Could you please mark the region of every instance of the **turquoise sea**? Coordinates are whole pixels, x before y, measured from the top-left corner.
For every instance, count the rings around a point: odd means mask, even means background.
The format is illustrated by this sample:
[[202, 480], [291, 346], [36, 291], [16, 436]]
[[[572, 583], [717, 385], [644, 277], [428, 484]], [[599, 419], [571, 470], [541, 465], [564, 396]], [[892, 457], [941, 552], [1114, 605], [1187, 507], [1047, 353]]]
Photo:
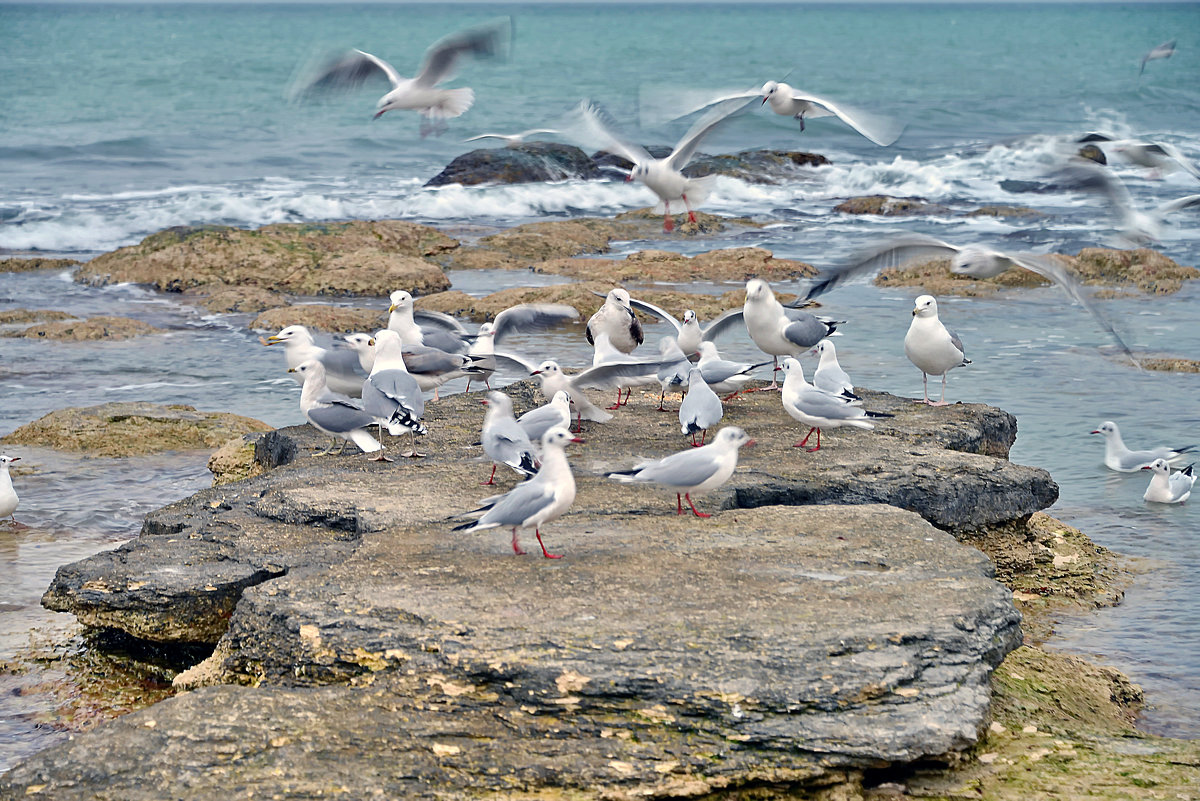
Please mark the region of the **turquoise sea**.
[[[802, 134], [795, 122], [760, 109], [733, 120], [703, 143], [707, 154], [771, 148], [817, 152], [833, 162], [760, 185], [721, 177], [703, 210], [767, 221], [764, 229], [716, 241], [667, 236], [617, 244], [618, 253], [654, 248], [689, 252], [753, 244], [824, 268], [889, 233], [923, 232], [960, 245], [1074, 253], [1084, 246], [1115, 244], [1116, 226], [1099, 199], [1071, 192], [1023, 193], [1019, 182], [1042, 183], [1068, 143], [1091, 131], [1166, 142], [1200, 162], [1200, 4], [1022, 4], [208, 4], [0, 3], [0, 255], [66, 255], [84, 260], [170, 226], [396, 218], [480, 232], [527, 221], [614, 213], [653, 204], [650, 190], [618, 180], [430, 189], [423, 184], [482, 133], [553, 127], [584, 97], [602, 104], [633, 140], [672, 145], [683, 128], [661, 121], [664, 100], [698, 90], [758, 87], [769, 78], [906, 122], [896, 144], [880, 148], [831, 118], [811, 120]], [[943, 315], [962, 335], [974, 364], [950, 375], [950, 398], [995, 404], [1018, 415], [1020, 432], [1012, 458], [1049, 469], [1062, 488], [1054, 513], [1111, 549], [1147, 560], [1122, 606], [1062, 623], [1053, 646], [1099, 655], [1147, 687], [1146, 728], [1179, 736], [1200, 736], [1200, 522], [1194, 504], [1153, 509], [1141, 500], [1145, 477], [1107, 472], [1094, 426], [1116, 419], [1130, 444], [1200, 443], [1200, 375], [1141, 372], [1115, 357], [1103, 332], [1055, 288], [977, 299], [943, 299]], [[138, 317], [170, 329], [167, 335], [129, 343], [60, 344], [0, 338], [0, 435], [59, 407], [118, 400], [177, 402], [247, 414], [277, 425], [299, 423], [298, 390], [240, 315], [213, 315], [135, 286], [92, 288], [73, 283], [66, 272], [0, 273], [0, 309], [43, 308]], [[202, 458], [128, 464], [21, 452], [34, 471], [17, 479], [27, 531], [0, 533], [0, 659], [65, 622], [39, 608], [38, 599], [57, 566], [136, 535], [142, 514], [208, 483]], [[414, 73], [427, 46], [450, 32], [503, 15], [513, 18], [516, 33], [508, 60], [465, 63], [451, 85], [473, 87], [477, 102], [440, 137], [420, 138], [415, 114], [395, 113], [371, 120], [378, 93], [369, 89], [316, 104], [291, 104], [285, 90], [307, 62], [328, 52], [360, 47]], [[859, 384], [913, 396], [921, 379], [899, 349], [915, 291], [854, 285], [821, 298], [845, 326], [837, 345], [844, 365]], [[1198, 359], [1200, 286], [1173, 295], [1120, 297], [1099, 301], [1133, 348]], [[0, 769], [62, 734], [37, 728], [36, 710], [7, 695], [0, 703]], [[1139, 208], [1200, 192], [1200, 181], [1183, 171], [1157, 172], [1113, 159]], [[832, 211], [847, 196], [917, 196], [953, 212], [914, 218], [853, 217]], [[1183, 264], [1200, 266], [1200, 214], [1194, 208], [1170, 215], [1154, 248]], [[452, 275], [465, 291], [484, 293], [530, 280], [525, 273]], [[963, 216], [987, 204], [1030, 205], [1048, 215], [1030, 220]], [[552, 345], [570, 365], [588, 361], [581, 338], [564, 336]], [[1177, 38], [1175, 56], [1138, 67], [1146, 50]], [[722, 352], [751, 355], [751, 345], [734, 337]]]

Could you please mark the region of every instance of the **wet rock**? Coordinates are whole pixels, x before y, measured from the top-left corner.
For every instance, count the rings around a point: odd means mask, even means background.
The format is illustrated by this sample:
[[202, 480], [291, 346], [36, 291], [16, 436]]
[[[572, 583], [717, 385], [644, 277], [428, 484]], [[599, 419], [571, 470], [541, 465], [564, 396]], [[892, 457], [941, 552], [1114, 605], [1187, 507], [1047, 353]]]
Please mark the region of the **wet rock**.
[[782, 178], [793, 177], [803, 169], [833, 164], [825, 156], [806, 152], [767, 150], [751, 150], [735, 154], [701, 157], [694, 160], [684, 169], [685, 176], [698, 177], [716, 174], [735, 178], [751, 183], [767, 184], [779, 182]]
[[124, 457], [165, 451], [211, 449], [219, 446], [234, 436], [250, 432], [271, 430], [270, 426], [258, 420], [224, 412], [203, 412], [183, 404], [163, 405], [139, 402], [126, 402], [60, 409], [22, 426], [0, 439], [2, 443], [38, 446], [86, 453], [93, 456]]
[[1194, 373], [1200, 372], [1200, 361], [1191, 359], [1172, 357], [1140, 357], [1139, 362], [1143, 368], [1158, 371]]
[[531, 266], [531, 271], [618, 283], [646, 281], [666, 282], [709, 281], [745, 281], [757, 276], [769, 281], [788, 280], [816, 275], [817, 271], [812, 265], [794, 260], [775, 258], [770, 251], [762, 248], [730, 248], [702, 253], [692, 257], [677, 253], [657, 250], [638, 251], [621, 260], [573, 258], [543, 261]]
[[444, 169], [424, 185], [432, 187], [456, 184], [467, 186], [489, 183], [508, 184], [577, 179], [596, 179], [602, 175], [588, 155], [577, 147], [553, 142], [536, 141], [515, 144], [504, 147], [477, 149], [454, 158]]
[[141, 321], [128, 318], [112, 316], [98, 316], [84, 320], [71, 319], [42, 322], [21, 330], [1, 332], [0, 336], [36, 339], [40, 338], [75, 342], [105, 340], [122, 340], [152, 334], [161, 333], [165, 330]]
[[259, 287], [232, 287], [222, 284], [187, 291], [184, 295], [191, 296], [187, 299], [214, 313], [255, 313], [285, 305], [288, 301], [283, 294]]
[[176, 292], [209, 285], [251, 286], [303, 295], [344, 294], [385, 295], [400, 285], [414, 291], [435, 291], [448, 288], [449, 282], [438, 266], [427, 260], [457, 246], [456, 241], [429, 227], [395, 220], [313, 224], [275, 224], [250, 231], [222, 226], [177, 227], [160, 232], [135, 245], [104, 254], [80, 267], [75, 279], [97, 285], [126, 281], [151, 285], [161, 290]]
[[10, 310], [0, 311], [0, 325], [5, 326], [27, 324], [35, 322], [73, 320], [79, 319], [70, 313], [56, 310], [34, 309], [12, 309]]
[[1048, 216], [1043, 212], [1028, 207], [1004, 205], [990, 205], [981, 207], [967, 213], [967, 217], [990, 217], [1008, 219], [1025, 219], [1044, 218]]
[[267, 468], [256, 460], [257, 441], [261, 438], [262, 434], [250, 434], [230, 439], [214, 452], [207, 462], [207, 467], [214, 476], [213, 482], [214, 486], [238, 481], [262, 474]]
[[258, 315], [248, 326], [253, 330], [276, 332], [289, 325], [303, 325], [314, 330], [341, 333], [364, 331], [373, 332], [387, 326], [388, 317], [387, 302], [377, 308], [361, 308], [315, 304], [299, 304], [269, 309]]
[[941, 215], [952, 213], [949, 208], [936, 204], [930, 204], [918, 198], [895, 198], [879, 195], [850, 198], [837, 205], [833, 211], [849, 214], [870, 214], [888, 216]]
[[1107, 159], [1102, 149], [1094, 144], [1086, 144], [1077, 151], [1076, 155], [1081, 158], [1093, 161], [1102, 165], [1107, 165]]
[[20, 272], [38, 270], [55, 270], [70, 269], [79, 265], [79, 261], [72, 259], [37, 257], [14, 257], [10, 258], [0, 259], [0, 272]]

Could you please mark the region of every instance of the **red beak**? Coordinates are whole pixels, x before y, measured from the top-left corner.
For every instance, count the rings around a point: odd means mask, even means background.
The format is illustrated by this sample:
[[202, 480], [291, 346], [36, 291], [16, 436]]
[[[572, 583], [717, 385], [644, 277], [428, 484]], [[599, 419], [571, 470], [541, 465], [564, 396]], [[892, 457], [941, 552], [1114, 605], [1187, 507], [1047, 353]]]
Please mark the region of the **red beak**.
[[584, 444], [585, 441], [580, 438], [576, 437], [575, 437], [570, 440], [570, 442], [575, 443]]
[[752, 447], [756, 445], [756, 440], [752, 439], [745, 443], [746, 444], [742, 447]]
[[1102, 433], [1098, 430], [1094, 430], [1089, 433], [1093, 434]]

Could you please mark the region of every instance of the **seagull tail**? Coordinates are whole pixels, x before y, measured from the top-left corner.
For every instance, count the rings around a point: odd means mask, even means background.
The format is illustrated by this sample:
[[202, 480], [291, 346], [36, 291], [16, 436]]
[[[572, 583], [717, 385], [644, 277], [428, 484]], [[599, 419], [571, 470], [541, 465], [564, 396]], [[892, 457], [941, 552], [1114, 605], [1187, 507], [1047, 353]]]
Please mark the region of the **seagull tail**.
[[386, 424], [390, 433], [395, 436], [410, 430], [417, 434], [424, 435], [428, 433], [427, 427], [416, 418], [412, 416], [411, 411], [400, 406], [394, 412]]
[[521, 454], [521, 459], [519, 463], [515, 465], [510, 465], [515, 471], [529, 477], [535, 476], [538, 471], [536, 461], [531, 453], [526, 452]]
[[382, 447], [379, 442], [364, 429], [357, 429], [349, 433], [349, 439], [355, 443], [364, 453], [371, 453], [379, 451]]
[[872, 411], [870, 410], [864, 410], [867, 417], [872, 418], [891, 418], [896, 416], [890, 413]]
[[607, 478], [618, 481], [622, 483], [635, 483], [636, 479], [633, 477], [640, 471], [636, 468], [631, 470], [621, 471], [617, 471], [606, 474]]
[[445, 91], [438, 103], [427, 110], [427, 116], [435, 120], [443, 120], [457, 117], [463, 114], [472, 106], [475, 97], [473, 89], [467, 87], [462, 87]]

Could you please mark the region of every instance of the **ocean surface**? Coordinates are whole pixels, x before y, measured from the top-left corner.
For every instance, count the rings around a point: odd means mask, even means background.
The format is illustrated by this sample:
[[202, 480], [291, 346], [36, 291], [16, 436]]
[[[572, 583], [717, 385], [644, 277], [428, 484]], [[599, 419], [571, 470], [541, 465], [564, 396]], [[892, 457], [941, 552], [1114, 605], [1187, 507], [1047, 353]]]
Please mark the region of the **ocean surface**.
[[[612, 214], [653, 204], [649, 189], [619, 181], [428, 189], [422, 185], [481, 133], [555, 127], [584, 98], [599, 102], [636, 142], [673, 145], [684, 127], [660, 122], [673, 93], [748, 88], [781, 78], [809, 92], [903, 120], [907, 127], [895, 145], [879, 148], [831, 117], [799, 124], [761, 109], [730, 121], [700, 147], [711, 154], [766, 147], [817, 152], [834, 162], [757, 185], [720, 177], [703, 210], [770, 221], [764, 228], [708, 240], [673, 236], [615, 244], [619, 254], [655, 247], [688, 253], [751, 244], [825, 268], [888, 234], [921, 231], [960, 245], [1071, 253], [1091, 245], [1120, 246], [1113, 219], [1101, 199], [1074, 192], [1009, 192], [1001, 181], [1044, 182], [1067, 144], [1090, 131], [1167, 142], [1200, 161], [1200, 4], [1005, 5], [637, 4], [513, 5], [0, 4], [0, 254], [92, 257], [170, 226], [396, 218], [478, 232], [536, 220]], [[1195, 501], [1167, 508], [1142, 502], [1146, 474], [1115, 474], [1102, 467], [1103, 442], [1087, 432], [1111, 418], [1133, 446], [1200, 442], [1200, 375], [1141, 372], [1119, 357], [1101, 329], [1054, 287], [977, 299], [940, 298], [942, 317], [961, 334], [973, 365], [950, 374], [948, 398], [999, 405], [1020, 420], [1012, 460], [1049, 469], [1062, 490], [1052, 513], [1113, 550], [1143, 558], [1124, 605], [1063, 622], [1051, 646], [1095, 655], [1127, 672], [1147, 689], [1146, 729], [1178, 736], [1200, 737], [1200, 522]], [[137, 317], [169, 331], [130, 342], [56, 343], [0, 338], [0, 435], [57, 408], [119, 400], [144, 400], [239, 412], [279, 426], [300, 423], [297, 386], [283, 373], [282, 354], [260, 346], [246, 315], [213, 315], [137, 286], [84, 287], [63, 270], [0, 274], [0, 309], [37, 308]], [[0, 661], [32, 642], [68, 631], [70, 620], [37, 604], [56, 567], [135, 536], [144, 513], [209, 484], [204, 454], [106, 461], [13, 447], [27, 471], [16, 476], [23, 530], [0, 525]], [[377, 54], [411, 75], [427, 46], [449, 32], [511, 14], [516, 34], [508, 60], [467, 62], [450, 85], [474, 87], [477, 103], [441, 136], [420, 138], [417, 115], [400, 111], [371, 119], [380, 90], [368, 89], [315, 104], [291, 104], [285, 91], [310, 60], [353, 46]], [[914, 290], [855, 284], [822, 297], [830, 313], [848, 321], [837, 343], [843, 364], [858, 384], [909, 396], [920, 393], [920, 374], [902, 355]], [[1200, 281], [1171, 296], [1130, 295], [1098, 301], [1134, 350], [1198, 358]], [[15, 693], [34, 678], [0, 677], [0, 768], [64, 735], [40, 726], [41, 703]], [[1200, 181], [1183, 171], [1158, 172], [1112, 160], [1140, 209], [1200, 191]], [[853, 217], [832, 211], [847, 196], [919, 196], [954, 213], [914, 218]], [[1169, 214], [1154, 248], [1183, 264], [1200, 265], [1200, 214], [1194, 209]], [[578, 330], [515, 344], [580, 366], [590, 359]], [[528, 273], [452, 274], [456, 288], [479, 294], [529, 282]], [[1028, 205], [1048, 214], [1031, 220], [961, 216], [987, 204]], [[1175, 56], [1138, 67], [1145, 51], [1175, 37]], [[733, 357], [754, 355], [743, 335], [719, 343]]]

